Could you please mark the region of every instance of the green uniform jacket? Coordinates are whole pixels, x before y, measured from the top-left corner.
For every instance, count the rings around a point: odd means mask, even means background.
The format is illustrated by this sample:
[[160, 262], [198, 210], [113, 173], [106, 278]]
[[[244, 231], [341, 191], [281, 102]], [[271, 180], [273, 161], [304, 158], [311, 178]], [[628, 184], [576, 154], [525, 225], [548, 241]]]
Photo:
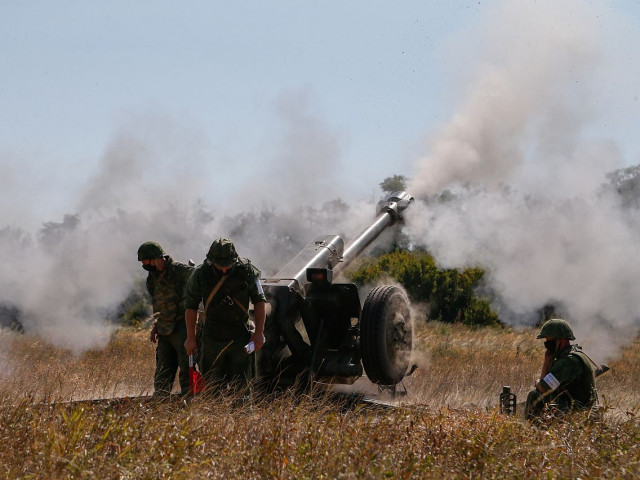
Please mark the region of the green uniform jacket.
[[[249, 321], [247, 311], [250, 301], [254, 304], [267, 301], [259, 283], [260, 271], [248, 260], [240, 257], [228, 274], [228, 277], [216, 293], [210, 303], [206, 313], [206, 320], [202, 334], [219, 341], [225, 341], [248, 337]], [[196, 268], [187, 285], [186, 294], [186, 308], [197, 310], [201, 302], [206, 304], [208, 297], [220, 280], [221, 272], [217, 271], [208, 260]], [[237, 304], [244, 305], [244, 309]]]
[[188, 281], [194, 269], [194, 267], [175, 261], [168, 255], [164, 257], [166, 262], [163, 270], [159, 272], [150, 272], [147, 278], [146, 285], [149, 292], [153, 300], [153, 311], [156, 316], [159, 335], [168, 335], [172, 333], [177, 323], [184, 321], [185, 309], [185, 289]]
[[549, 390], [553, 391], [551, 397], [563, 408], [590, 408], [596, 401], [595, 375], [591, 362], [578, 345], [573, 345], [562, 350], [555, 358], [548, 375], [540, 381]]

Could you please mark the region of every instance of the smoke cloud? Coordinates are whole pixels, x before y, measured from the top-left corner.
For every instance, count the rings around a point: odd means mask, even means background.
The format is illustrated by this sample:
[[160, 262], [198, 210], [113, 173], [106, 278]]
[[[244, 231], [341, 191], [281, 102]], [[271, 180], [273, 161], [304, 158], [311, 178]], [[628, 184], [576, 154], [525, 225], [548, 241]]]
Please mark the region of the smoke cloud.
[[[96, 171], [76, 194], [73, 210], [59, 221], [47, 221], [34, 231], [26, 230], [12, 222], [0, 230], [0, 250], [3, 256], [3, 268], [0, 277], [0, 304], [9, 312], [18, 311], [26, 329], [59, 346], [78, 354], [87, 349], [104, 347], [113, 329], [105, 320], [127, 296], [136, 280], [144, 275], [136, 256], [137, 247], [146, 240], [158, 241], [177, 261], [202, 261], [213, 239], [226, 235], [235, 241], [239, 254], [247, 257], [267, 275], [272, 274], [289, 258], [316, 235], [324, 233], [349, 234], [362, 227], [358, 219], [373, 218], [374, 204], [361, 209], [351, 207], [326, 195], [337, 193], [327, 185], [338, 185], [341, 157], [340, 142], [323, 121], [314, 117], [300, 100], [301, 92], [291, 92], [279, 97], [275, 111], [281, 126], [273, 143], [277, 146], [265, 160], [265, 174], [243, 179], [226, 175], [228, 158], [207, 155], [210, 146], [206, 134], [161, 115], [153, 114], [133, 116], [124, 121], [107, 146]], [[313, 175], [298, 175], [299, 161], [315, 164], [320, 156], [330, 168], [320, 169]], [[342, 216], [353, 208], [353, 215]], [[324, 203], [312, 203], [321, 198]]]
[[560, 308], [574, 325], [578, 340], [600, 355], [609, 356], [638, 329], [640, 315], [632, 292], [640, 285], [640, 267], [633, 261], [640, 234], [630, 212], [624, 212], [614, 191], [603, 187], [606, 173], [626, 165], [619, 149], [612, 141], [596, 136], [602, 121], [629, 98], [630, 90], [620, 89], [614, 97], [609, 80], [630, 74], [611, 47], [625, 24], [604, 10], [591, 9], [581, 2], [505, 2], [487, 14], [481, 30], [484, 41], [473, 50], [474, 70], [465, 70], [465, 97], [452, 119], [430, 138], [427, 154], [417, 162], [415, 174], [407, 190], [422, 200], [408, 213], [410, 230], [417, 242], [424, 243], [444, 267], [484, 266], [487, 271], [487, 289], [493, 293], [501, 318], [513, 324], [533, 324], [541, 319], [536, 311], [549, 303]]

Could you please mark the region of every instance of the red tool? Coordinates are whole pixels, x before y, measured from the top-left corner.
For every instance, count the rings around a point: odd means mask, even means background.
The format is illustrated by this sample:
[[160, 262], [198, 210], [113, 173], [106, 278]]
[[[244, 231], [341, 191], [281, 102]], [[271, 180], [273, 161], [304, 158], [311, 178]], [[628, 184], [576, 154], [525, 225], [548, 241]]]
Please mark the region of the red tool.
[[193, 355], [189, 355], [189, 393], [194, 394], [200, 393], [204, 390], [205, 386], [204, 380], [202, 376], [195, 366], [194, 363]]

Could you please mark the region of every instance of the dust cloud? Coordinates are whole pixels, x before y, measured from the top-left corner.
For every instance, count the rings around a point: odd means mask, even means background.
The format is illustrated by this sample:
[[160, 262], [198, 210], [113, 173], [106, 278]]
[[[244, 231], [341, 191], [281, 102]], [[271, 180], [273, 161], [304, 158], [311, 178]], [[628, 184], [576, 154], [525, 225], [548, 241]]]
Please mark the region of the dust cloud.
[[515, 2], [496, 4], [480, 27], [484, 41], [460, 56], [468, 60], [459, 88], [466, 93], [454, 116], [429, 139], [426, 154], [418, 162], [408, 191], [420, 200], [407, 213], [409, 228], [416, 242], [424, 243], [443, 267], [483, 266], [487, 271], [485, 290], [492, 295], [501, 319], [516, 325], [532, 325], [540, 320], [540, 308], [552, 304], [572, 322], [579, 342], [600, 358], [615, 355], [617, 347], [630, 340], [638, 330], [640, 316], [634, 293], [640, 284], [640, 266], [634, 260], [640, 238], [637, 222], [631, 220], [638, 212], [623, 209], [615, 190], [605, 186], [607, 173], [639, 160], [622, 157], [620, 148], [603, 134], [603, 127], [616, 110], [622, 117], [635, 93], [625, 83], [638, 64], [623, 56], [637, 43], [628, 38], [626, 45], [620, 40], [627, 30], [623, 18], [614, 18], [604, 3], [591, 9], [586, 2]]

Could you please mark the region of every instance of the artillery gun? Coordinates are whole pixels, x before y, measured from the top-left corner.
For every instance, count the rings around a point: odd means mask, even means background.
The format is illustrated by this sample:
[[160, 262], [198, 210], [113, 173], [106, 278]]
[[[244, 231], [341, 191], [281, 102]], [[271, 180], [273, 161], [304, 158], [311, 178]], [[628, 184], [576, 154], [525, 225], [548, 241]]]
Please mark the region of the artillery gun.
[[270, 307], [265, 326], [266, 343], [258, 355], [258, 378], [272, 387], [291, 385], [299, 382], [305, 386], [314, 381], [326, 383], [351, 384], [365, 373], [372, 382], [381, 386], [395, 387], [412, 370], [410, 365], [412, 349], [412, 323], [408, 299], [400, 288], [389, 285], [377, 286], [370, 291], [362, 307], [356, 284], [333, 282], [333, 278], [356, 258], [388, 227], [402, 220], [404, 211], [414, 198], [405, 192], [396, 192], [378, 203], [375, 220], [344, 248], [344, 239], [337, 235], [320, 235], [310, 242], [288, 263], [272, 277], [260, 279]]

